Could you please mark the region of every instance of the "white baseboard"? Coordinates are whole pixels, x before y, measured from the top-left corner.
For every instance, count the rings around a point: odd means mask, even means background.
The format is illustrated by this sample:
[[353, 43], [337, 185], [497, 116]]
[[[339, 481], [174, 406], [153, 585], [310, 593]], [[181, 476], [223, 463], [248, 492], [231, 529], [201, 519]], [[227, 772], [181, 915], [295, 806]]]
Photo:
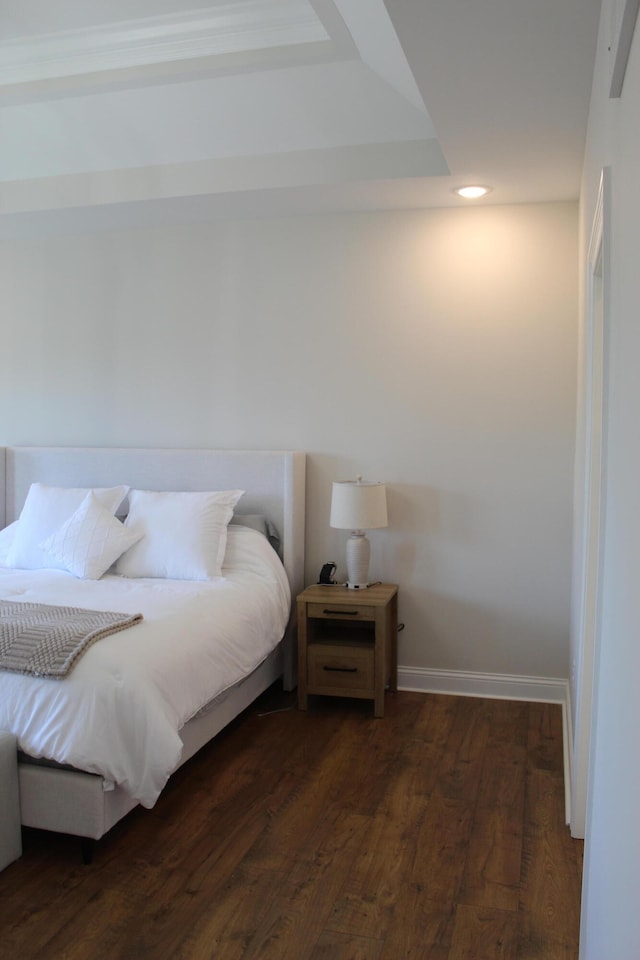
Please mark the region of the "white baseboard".
[[572, 715], [571, 686], [567, 680], [567, 690], [565, 703], [563, 706], [563, 728], [564, 762], [565, 804], [565, 822], [571, 826], [572, 802], [573, 753], [573, 730]]
[[517, 700], [535, 701], [557, 703], [566, 705], [568, 696], [568, 680], [561, 678], [545, 678], [500, 674], [490, 674], [462, 671], [398, 666], [398, 689], [412, 691]]

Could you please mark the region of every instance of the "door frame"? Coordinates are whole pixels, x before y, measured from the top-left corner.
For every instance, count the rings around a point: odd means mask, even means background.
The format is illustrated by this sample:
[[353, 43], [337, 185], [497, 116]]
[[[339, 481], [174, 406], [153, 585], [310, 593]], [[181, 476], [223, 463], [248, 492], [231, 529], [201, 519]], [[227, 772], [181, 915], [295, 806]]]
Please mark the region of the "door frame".
[[587, 285], [585, 311], [584, 364], [584, 472], [582, 480], [583, 502], [581, 551], [576, 559], [580, 567], [579, 573], [578, 616], [575, 671], [573, 689], [575, 697], [571, 782], [570, 824], [572, 836], [584, 838], [591, 746], [592, 716], [594, 686], [597, 682], [601, 611], [601, 574], [604, 532], [603, 506], [605, 489], [607, 368], [607, 334], [609, 322], [611, 170], [605, 166], [601, 175], [587, 258]]

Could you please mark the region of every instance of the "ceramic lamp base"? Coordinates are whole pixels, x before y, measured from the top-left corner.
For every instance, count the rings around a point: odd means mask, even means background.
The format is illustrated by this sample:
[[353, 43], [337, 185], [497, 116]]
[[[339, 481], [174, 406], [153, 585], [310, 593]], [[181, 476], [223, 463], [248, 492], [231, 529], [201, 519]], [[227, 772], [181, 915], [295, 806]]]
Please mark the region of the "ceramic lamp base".
[[370, 542], [364, 532], [356, 530], [351, 532], [346, 545], [347, 577], [347, 588], [352, 589], [363, 589], [368, 587], [369, 583]]

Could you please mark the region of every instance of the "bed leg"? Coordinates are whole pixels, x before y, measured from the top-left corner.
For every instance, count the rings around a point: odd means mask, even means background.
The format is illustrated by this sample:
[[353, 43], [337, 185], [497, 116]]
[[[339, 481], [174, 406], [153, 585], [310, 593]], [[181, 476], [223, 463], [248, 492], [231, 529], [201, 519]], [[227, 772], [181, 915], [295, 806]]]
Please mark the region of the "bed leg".
[[92, 863], [95, 846], [95, 842], [94, 838], [80, 837], [81, 844], [82, 860], [84, 865], [89, 865]]

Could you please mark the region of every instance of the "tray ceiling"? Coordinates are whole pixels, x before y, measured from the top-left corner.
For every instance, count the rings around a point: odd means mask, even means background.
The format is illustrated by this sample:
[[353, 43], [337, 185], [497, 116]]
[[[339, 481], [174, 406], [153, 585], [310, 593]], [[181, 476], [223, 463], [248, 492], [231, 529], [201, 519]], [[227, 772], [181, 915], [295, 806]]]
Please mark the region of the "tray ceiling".
[[210, 0], [188, 10], [180, 0], [74, 0], [22, 0], [0, 10], [0, 227], [5, 233], [30, 223], [75, 224], [161, 221], [168, 217], [255, 216], [452, 204], [452, 187], [472, 178], [494, 186], [490, 203], [572, 198], [577, 196], [600, 0], [478, 0], [471, 5], [465, 0], [237, 0]]

